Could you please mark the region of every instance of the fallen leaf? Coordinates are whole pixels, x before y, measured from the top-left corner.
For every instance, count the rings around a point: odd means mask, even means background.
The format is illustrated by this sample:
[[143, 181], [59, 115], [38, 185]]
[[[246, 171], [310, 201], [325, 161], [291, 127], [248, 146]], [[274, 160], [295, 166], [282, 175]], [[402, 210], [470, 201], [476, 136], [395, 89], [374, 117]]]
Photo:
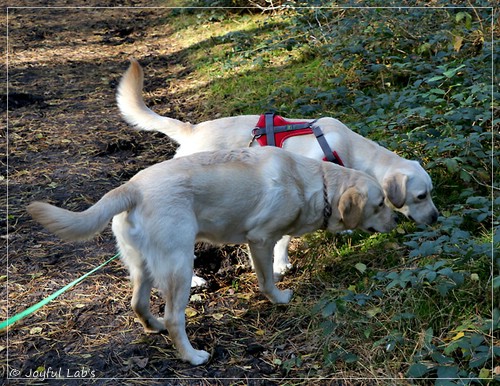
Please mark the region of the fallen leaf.
[[367, 314], [369, 317], [373, 317], [375, 316], [383, 310], [379, 307], [374, 307], [367, 310]]
[[190, 297], [190, 301], [193, 302], [201, 302], [202, 300], [202, 298], [200, 294], [194, 294]]
[[224, 315], [220, 313], [215, 313], [217, 314], [213, 314], [212, 317], [217, 320], [221, 320], [224, 316]]
[[38, 334], [43, 331], [41, 327], [32, 327], [34, 328], [30, 329], [30, 333], [31, 335]]
[[132, 359], [135, 364], [140, 368], [145, 368], [148, 362], [148, 358], [147, 357], [141, 358], [137, 357], [133, 357]]
[[458, 332], [452, 339], [453, 340], [457, 340], [461, 338], [465, 335], [464, 332], [460, 331], [462, 332]]
[[366, 271], [367, 267], [365, 264], [361, 263], [357, 263], [355, 266], [355, 267], [360, 273], [364, 273]]

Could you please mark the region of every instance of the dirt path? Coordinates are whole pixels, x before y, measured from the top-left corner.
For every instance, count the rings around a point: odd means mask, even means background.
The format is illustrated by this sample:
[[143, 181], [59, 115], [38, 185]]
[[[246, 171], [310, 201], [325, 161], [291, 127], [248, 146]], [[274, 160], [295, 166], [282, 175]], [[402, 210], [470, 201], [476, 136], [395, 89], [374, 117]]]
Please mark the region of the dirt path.
[[[190, 112], [186, 96], [165, 90], [165, 80], [171, 67], [189, 74], [189, 64], [183, 63], [165, 19], [170, 10], [140, 9], [9, 9], [9, 69], [8, 231], [9, 249], [8, 260], [2, 259], [2, 267], [8, 266], [8, 278], [2, 273], [1, 319], [7, 318], [7, 295], [10, 316], [27, 308], [103, 262], [116, 252], [109, 229], [92, 242], [76, 244], [62, 242], [35, 225], [24, 211], [31, 200], [47, 200], [74, 210], [81, 210], [146, 166], [171, 157], [176, 147], [159, 134], [133, 132], [119, 117], [114, 98], [117, 81], [127, 66], [129, 56], [139, 57], [145, 65], [158, 70], [149, 72], [148, 88], [158, 93], [163, 111], [170, 109], [170, 115], [182, 119]], [[242, 384], [277, 384], [284, 375], [273, 361], [273, 355], [283, 349], [269, 343], [269, 338], [255, 333], [260, 327], [255, 323], [271, 323], [270, 328], [280, 329], [279, 321], [265, 321], [271, 305], [255, 292], [256, 284], [242, 251], [226, 248], [221, 250], [207, 249], [199, 269], [211, 281], [208, 289], [198, 291], [191, 305], [188, 331], [194, 345], [212, 351], [212, 361], [206, 366], [194, 368], [177, 360], [169, 338], [163, 335], [145, 335], [134, 317], [129, 305], [131, 295], [126, 271], [118, 261], [114, 261], [70, 291], [0, 335], [0, 349], [4, 358], [1, 376], [10, 378], [8, 384], [25, 384], [45, 378], [66, 377], [65, 385], [82, 385], [82, 378], [97, 379], [96, 384], [116, 384], [116, 377], [124, 384], [235, 384], [230, 380], [217, 381], [213, 378], [240, 378]], [[246, 297], [234, 296], [233, 277], [241, 273], [239, 285]], [[156, 295], [153, 300], [153, 310], [159, 314], [163, 306]], [[47, 1], [30, 1], [29, 6], [55, 4]], [[128, 6], [139, 5], [137, 1], [124, 0], [119, 3]], [[5, 112], [7, 101], [4, 97], [0, 108]]]

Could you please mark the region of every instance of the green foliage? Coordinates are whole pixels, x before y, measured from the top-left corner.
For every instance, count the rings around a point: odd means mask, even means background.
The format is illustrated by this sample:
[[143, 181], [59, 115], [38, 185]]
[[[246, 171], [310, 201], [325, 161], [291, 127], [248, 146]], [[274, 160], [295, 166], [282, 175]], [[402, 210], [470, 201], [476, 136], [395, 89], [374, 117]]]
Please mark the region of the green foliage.
[[[493, 378], [491, 364], [500, 359], [500, 348], [492, 344], [494, 338], [500, 335], [500, 311], [497, 307], [489, 318], [473, 316], [462, 321], [452, 329], [436, 334], [433, 327], [428, 327], [422, 333], [422, 338], [416, 341], [408, 334], [408, 327], [415, 328], [420, 320], [432, 319], [431, 314], [436, 310], [426, 311], [413, 306], [412, 310], [417, 313], [405, 311], [394, 314], [391, 319], [379, 324], [374, 321], [383, 310], [382, 305], [388, 296], [394, 308], [396, 302], [413, 302], [410, 298], [417, 295], [415, 290], [431, 292], [437, 289], [444, 302], [448, 302], [450, 291], [464, 284], [465, 273], [454, 272], [450, 267], [445, 267], [447, 261], [439, 261], [433, 264], [429, 264], [420, 269], [404, 270], [400, 273], [380, 273], [373, 278], [385, 286], [373, 288], [371, 293], [358, 293], [348, 290], [335, 297], [325, 297], [314, 307], [313, 312], [322, 319], [320, 327], [325, 337], [342, 342], [341, 336], [349, 325], [349, 319], [356, 315], [358, 321], [363, 314], [372, 327], [361, 332], [367, 338], [380, 337], [374, 341], [373, 348], [383, 350], [387, 353], [398, 352], [411, 349], [414, 353], [406, 373], [409, 378], [420, 378], [435, 379], [435, 385], [444, 384], [442, 378], [449, 378], [447, 384], [470, 384], [480, 379]], [[342, 347], [325, 353], [325, 366], [340, 361], [351, 363], [359, 360], [357, 355]], [[450, 315], [444, 314], [437, 318], [447, 318], [444, 322], [448, 324]], [[393, 291], [398, 291], [399, 295], [395, 296]]]
[[[440, 218], [437, 226], [433, 228], [424, 228], [407, 236], [411, 240], [404, 243], [410, 250], [409, 257], [424, 257], [436, 255], [443, 257], [455, 258], [462, 263], [474, 258], [477, 258], [490, 253], [492, 249], [491, 238], [487, 238], [483, 240], [474, 237], [472, 233], [477, 233], [478, 229], [465, 230], [461, 228], [468, 228], [467, 219], [466, 214], [473, 218], [481, 218], [484, 220], [491, 217], [491, 208], [487, 206], [480, 209], [466, 211], [465, 209], [461, 212], [466, 216], [452, 215]], [[486, 232], [486, 228], [482, 228], [483, 232]], [[467, 200], [468, 203], [473, 200]]]
[[400, 272], [379, 272], [374, 279], [384, 282], [388, 282], [386, 289], [390, 289], [394, 287], [406, 288], [410, 286], [414, 288], [421, 288], [425, 285], [431, 285], [436, 287], [439, 293], [443, 296], [447, 295], [450, 290], [464, 283], [464, 274], [459, 272], [455, 272], [451, 267], [444, 267], [448, 261], [441, 260], [433, 264], [428, 264], [421, 268], [407, 269]]
[[[493, 378], [491, 366], [495, 357], [500, 359], [500, 348], [491, 344], [495, 332], [500, 331], [500, 311], [497, 307], [493, 312], [491, 319], [482, 321], [478, 320], [470, 321], [457, 327], [451, 332], [455, 335], [443, 341], [438, 342], [431, 327], [425, 331], [423, 346], [414, 356], [414, 362], [409, 368], [406, 375], [410, 378], [437, 378], [435, 384], [467, 385], [476, 382], [481, 379], [488, 380]], [[442, 382], [446, 377], [447, 383]]]

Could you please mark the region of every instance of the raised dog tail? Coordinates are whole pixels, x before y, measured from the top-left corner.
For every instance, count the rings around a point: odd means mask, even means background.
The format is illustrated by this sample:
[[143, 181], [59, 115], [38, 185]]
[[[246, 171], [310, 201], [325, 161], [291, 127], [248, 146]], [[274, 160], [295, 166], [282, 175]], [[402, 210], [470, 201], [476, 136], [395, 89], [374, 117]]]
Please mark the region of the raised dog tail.
[[34, 202], [29, 205], [27, 209], [31, 216], [48, 230], [63, 239], [68, 241], [85, 240], [102, 231], [114, 216], [135, 206], [138, 200], [140, 194], [130, 182], [109, 192], [101, 198], [98, 202], [88, 209], [82, 212], [74, 212], [54, 206], [50, 204], [42, 202]]
[[186, 123], [172, 118], [162, 116], [156, 113], [147, 107], [143, 100], [142, 94], [144, 74], [142, 68], [136, 59], [130, 58], [131, 63], [129, 67], [122, 77], [117, 90], [117, 103], [121, 114], [126, 122], [140, 130], [155, 131], [162, 132], [177, 142], [182, 143], [184, 138], [190, 135], [193, 127], [190, 123]]

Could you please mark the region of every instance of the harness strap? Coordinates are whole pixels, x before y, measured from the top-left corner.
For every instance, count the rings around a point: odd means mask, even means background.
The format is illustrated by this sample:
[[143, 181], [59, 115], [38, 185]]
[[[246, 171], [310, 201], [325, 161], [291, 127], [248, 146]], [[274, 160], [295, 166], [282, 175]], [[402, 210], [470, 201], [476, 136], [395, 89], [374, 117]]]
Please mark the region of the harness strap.
[[[317, 119], [311, 122], [291, 122], [286, 124], [286, 125], [274, 126], [274, 120], [275, 114], [271, 112], [264, 113], [264, 122], [260, 123], [265, 125], [265, 127], [259, 126], [255, 127], [252, 132], [253, 136], [252, 140], [249, 145], [256, 139], [261, 145], [265, 145], [278, 147], [282, 147], [283, 143], [289, 136], [293, 136], [292, 132], [298, 132], [294, 135], [314, 134], [322, 150], [325, 155], [324, 160], [335, 163], [341, 166], [345, 166], [336, 151], [332, 151], [320, 127], [314, 124], [319, 120]], [[278, 137], [279, 144], [277, 142], [276, 135], [281, 133], [285, 133]], [[265, 135], [265, 142], [263, 143], [261, 137]], [[288, 122], [282, 119], [280, 121]]]
[[328, 161], [340, 164], [336, 157], [334, 155], [324, 136], [324, 132], [319, 128], [321, 127], [313, 125], [314, 122], [311, 123], [311, 128], [318, 141], [318, 142], [324, 153]]
[[270, 112], [266, 112], [268, 113], [265, 113], [265, 132], [267, 137], [268, 145], [271, 146], [276, 146], [275, 139], [274, 115], [274, 113]]
[[[310, 129], [312, 123], [317, 122], [315, 121], [311, 122], [299, 123], [291, 123], [286, 125], [278, 126], [272, 126], [273, 131], [275, 134], [283, 132], [287, 132], [306, 129]], [[257, 127], [251, 132], [255, 136], [268, 135], [267, 129], [268, 125], [266, 120], [266, 128], [261, 128]]]

